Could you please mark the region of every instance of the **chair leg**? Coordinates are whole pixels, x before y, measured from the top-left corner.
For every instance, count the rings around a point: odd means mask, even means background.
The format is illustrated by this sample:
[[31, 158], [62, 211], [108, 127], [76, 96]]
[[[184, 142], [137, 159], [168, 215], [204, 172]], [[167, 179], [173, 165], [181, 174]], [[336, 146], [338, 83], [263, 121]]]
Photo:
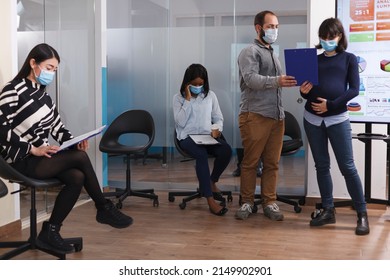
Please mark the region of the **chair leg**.
[[114, 196], [119, 199], [116, 205], [117, 208], [122, 208], [122, 203], [127, 197], [132, 196], [140, 197], [144, 198], [148, 198], [153, 200], [153, 206], [155, 207], [159, 206], [158, 195], [154, 194], [154, 189], [134, 190], [132, 190], [131, 185], [131, 176], [130, 159], [131, 161], [130, 155], [126, 155], [125, 159], [126, 161], [126, 186], [124, 190], [117, 190], [113, 192], [107, 192], [102, 194], [106, 197], [114, 197]]
[[182, 201], [179, 205], [180, 209], [182, 209], [182, 210], [186, 208], [186, 203], [193, 200], [197, 198], [201, 198], [201, 195], [198, 188], [196, 191], [183, 191], [169, 192], [168, 195], [168, 199], [170, 202], [174, 202], [176, 196], [184, 196], [183, 200]]
[[175, 197], [178, 196], [191, 196], [196, 194], [200, 194], [199, 193], [198, 191], [179, 191], [175, 192], [169, 192], [168, 194], [168, 198], [169, 202], [173, 202], [175, 201]]
[[298, 202], [291, 199], [299, 199], [301, 201], [302, 198], [301, 197], [297, 197], [293, 196], [294, 197], [287, 196], [289, 197], [283, 196], [281, 196], [277, 195], [277, 201], [278, 201], [294, 206], [294, 210], [296, 213], [300, 213], [302, 210], [302, 208], [300, 207]]
[[233, 201], [233, 199], [232, 192], [230, 191], [221, 191], [221, 193], [223, 196], [227, 196], [227, 201], [229, 202]]
[[[36, 189], [33, 187], [31, 187], [31, 195], [30, 218], [30, 235], [27, 241], [16, 241], [0, 242], [0, 248], [15, 248], [1, 255], [0, 256], [0, 260], [5, 260], [10, 259], [27, 251], [36, 249], [64, 260], [66, 259], [66, 254], [60, 253], [56, 251], [41, 248], [36, 245], [37, 231], [37, 222], [36, 199]], [[82, 250], [82, 240], [81, 236], [76, 238], [72, 238], [64, 239], [65, 240], [75, 247], [75, 251], [78, 252]]]

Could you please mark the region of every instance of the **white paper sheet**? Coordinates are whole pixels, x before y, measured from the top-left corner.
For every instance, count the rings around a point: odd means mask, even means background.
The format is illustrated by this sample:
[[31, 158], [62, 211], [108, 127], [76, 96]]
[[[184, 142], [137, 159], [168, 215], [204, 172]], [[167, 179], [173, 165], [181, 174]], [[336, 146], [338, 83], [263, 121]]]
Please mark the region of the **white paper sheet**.
[[218, 144], [220, 143], [211, 136], [212, 135], [206, 134], [191, 134], [193, 135], [189, 135], [193, 141], [197, 144], [202, 145], [213, 145]]
[[81, 135], [77, 137], [75, 137], [65, 142], [60, 146], [60, 150], [66, 149], [67, 148], [82, 141], [97, 135], [98, 134], [100, 134], [106, 126], [107, 125], [104, 125], [99, 128]]

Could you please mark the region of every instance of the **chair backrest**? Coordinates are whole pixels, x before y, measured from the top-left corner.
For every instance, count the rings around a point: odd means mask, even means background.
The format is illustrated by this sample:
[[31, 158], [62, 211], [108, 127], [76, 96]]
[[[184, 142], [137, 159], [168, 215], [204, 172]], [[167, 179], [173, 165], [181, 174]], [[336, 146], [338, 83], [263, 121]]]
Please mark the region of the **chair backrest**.
[[298, 122], [294, 116], [290, 112], [286, 111], [285, 112], [285, 130], [284, 135], [291, 137], [293, 139], [300, 139], [302, 138], [301, 134], [301, 130]]
[[[155, 136], [155, 127], [153, 118], [149, 112], [144, 110], [128, 110], [119, 115], [108, 127], [104, 133], [100, 142], [99, 147], [100, 151], [107, 153], [116, 154], [142, 153], [148, 149], [152, 144], [154, 140]], [[121, 144], [119, 141], [120, 136], [131, 133], [135, 133], [147, 135], [148, 139], [146, 143], [142, 145], [138, 145], [135, 147]]]
[[48, 187], [59, 186], [63, 184], [56, 178], [50, 179], [40, 180], [28, 177], [19, 172], [13, 168], [10, 164], [6, 162], [2, 156], [0, 156], [0, 177], [4, 179], [8, 180], [13, 183], [18, 183], [23, 186], [39, 188], [41, 187], [46, 188]]
[[286, 111], [285, 112], [285, 131], [284, 135], [289, 137], [292, 139], [284, 140], [283, 143], [282, 152], [282, 156], [286, 155], [290, 155], [296, 153], [303, 145], [302, 137], [301, 134], [301, 130], [298, 122], [294, 116], [290, 113]]

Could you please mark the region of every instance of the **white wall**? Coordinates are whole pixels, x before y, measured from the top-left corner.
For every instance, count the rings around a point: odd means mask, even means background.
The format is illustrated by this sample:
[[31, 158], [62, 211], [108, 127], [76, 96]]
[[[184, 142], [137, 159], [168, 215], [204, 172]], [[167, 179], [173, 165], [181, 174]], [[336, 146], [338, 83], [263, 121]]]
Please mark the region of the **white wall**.
[[[16, 33], [17, 29], [16, 24], [16, 0], [2, 0], [0, 12], [0, 37], [2, 41], [0, 45], [0, 88], [2, 89], [5, 83], [7, 83], [17, 72], [17, 40]], [[12, 195], [8, 194], [7, 196], [0, 199], [0, 226], [10, 223], [20, 218], [19, 201], [19, 195]], [[14, 190], [14, 186], [6, 181], [5, 182], [10, 192]]]

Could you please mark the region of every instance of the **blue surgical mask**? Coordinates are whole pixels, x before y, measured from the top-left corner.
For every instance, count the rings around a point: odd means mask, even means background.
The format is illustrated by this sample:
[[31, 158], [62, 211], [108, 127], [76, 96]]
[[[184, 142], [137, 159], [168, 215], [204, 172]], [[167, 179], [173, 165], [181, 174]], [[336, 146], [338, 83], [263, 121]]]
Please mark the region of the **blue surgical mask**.
[[191, 85], [189, 87], [191, 93], [198, 95], [199, 94], [203, 92], [203, 85], [199, 86], [195, 86]]
[[262, 38], [265, 42], [269, 44], [273, 44], [276, 40], [278, 35], [278, 29], [276, 28], [272, 29], [272, 28], [268, 29], [265, 29], [264, 32], [264, 36]]
[[330, 52], [334, 51], [337, 47], [338, 46], [338, 42], [337, 39], [331, 40], [326, 40], [320, 39], [320, 43], [322, 47], [325, 51]]
[[38, 83], [45, 86], [50, 84], [53, 80], [55, 75], [55, 72], [54, 71], [50, 71], [42, 69], [39, 67], [41, 70], [40, 74], [37, 76], [35, 75]]

